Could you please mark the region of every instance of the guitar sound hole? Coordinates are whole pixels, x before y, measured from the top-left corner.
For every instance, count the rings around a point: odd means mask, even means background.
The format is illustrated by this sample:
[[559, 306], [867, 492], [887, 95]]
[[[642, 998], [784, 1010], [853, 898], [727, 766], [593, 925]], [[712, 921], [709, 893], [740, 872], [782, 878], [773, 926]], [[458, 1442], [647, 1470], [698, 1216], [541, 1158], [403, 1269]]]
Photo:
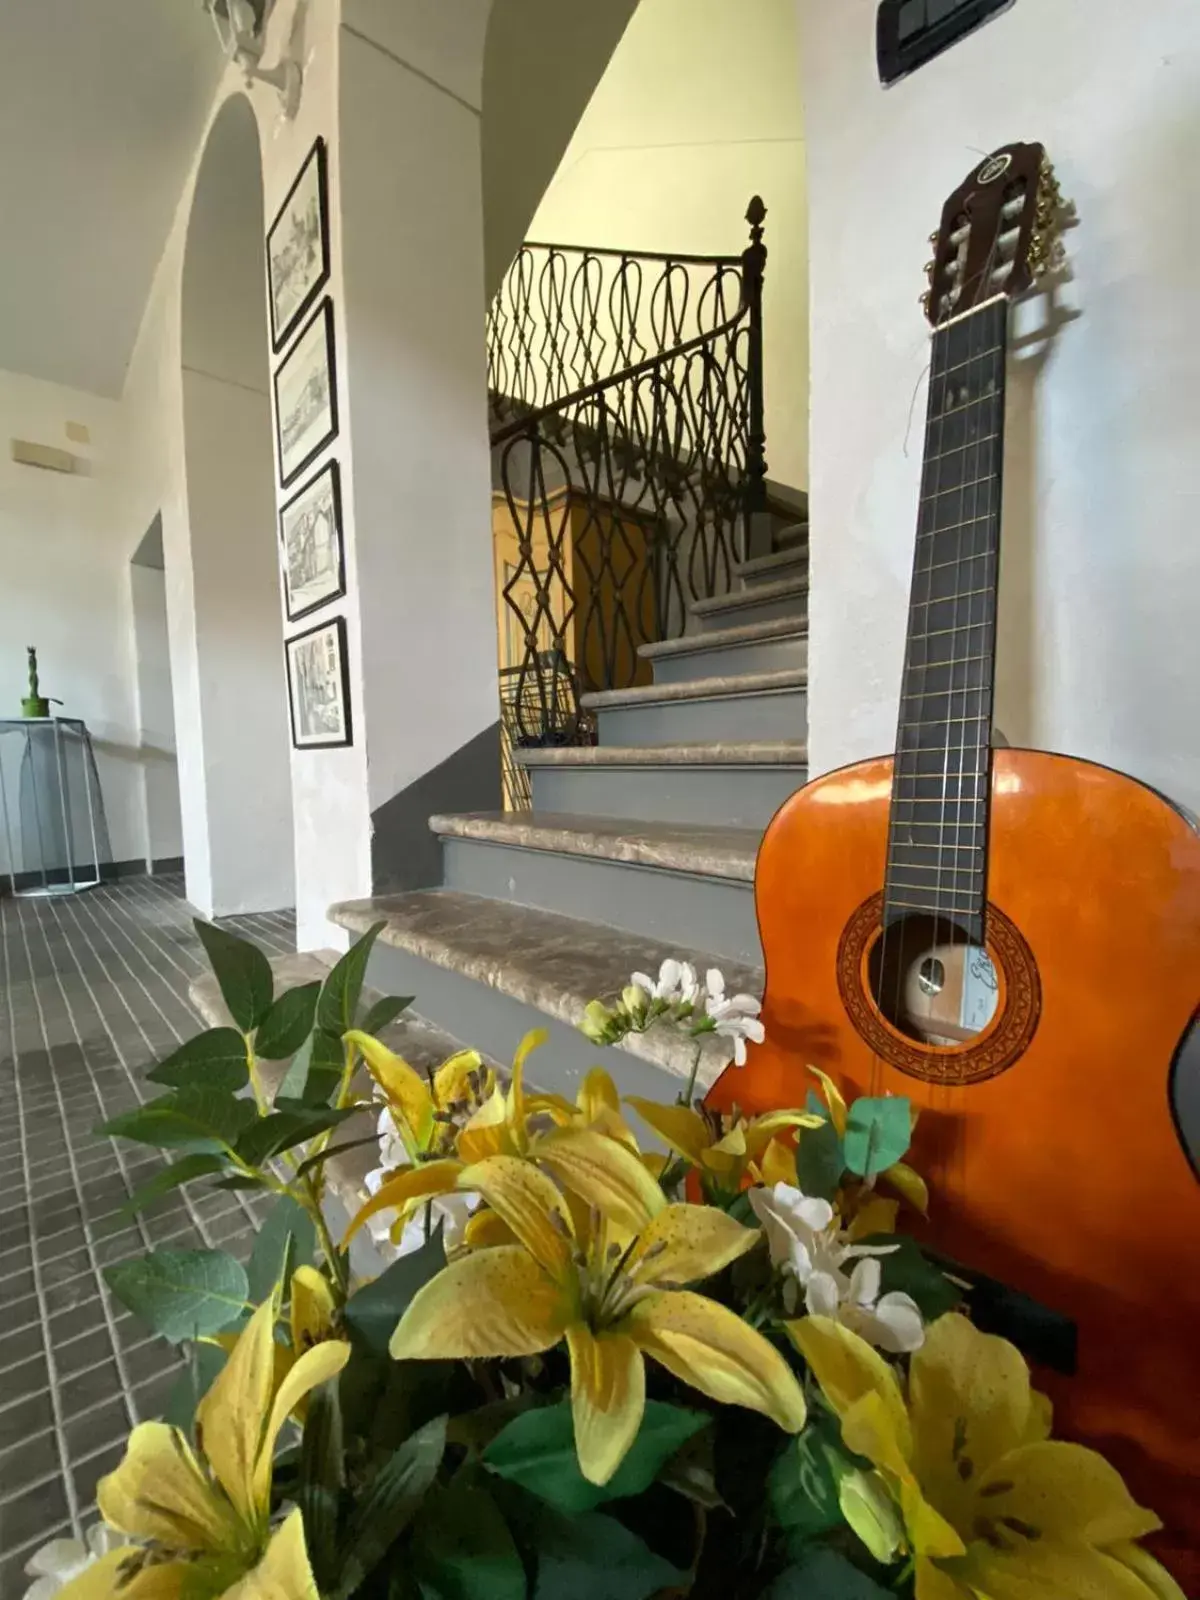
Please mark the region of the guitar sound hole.
[[948, 1046], [968, 1044], [987, 1028], [996, 1013], [999, 997], [998, 974], [987, 952], [971, 942], [966, 933], [944, 920], [918, 915], [893, 923], [875, 943], [867, 963], [872, 995], [880, 1011], [897, 1030], [918, 1043]]

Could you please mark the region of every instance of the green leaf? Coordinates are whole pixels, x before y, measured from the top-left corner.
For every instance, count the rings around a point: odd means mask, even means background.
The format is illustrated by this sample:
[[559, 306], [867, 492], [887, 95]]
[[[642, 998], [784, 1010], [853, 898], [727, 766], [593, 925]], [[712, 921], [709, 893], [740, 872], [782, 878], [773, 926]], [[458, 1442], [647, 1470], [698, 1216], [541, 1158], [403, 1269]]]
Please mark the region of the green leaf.
[[332, 1591], [332, 1600], [347, 1600], [384, 1558], [416, 1514], [435, 1479], [445, 1451], [447, 1419], [443, 1416], [435, 1419], [410, 1436], [358, 1494], [355, 1509], [343, 1539], [338, 1586]]
[[295, 1109], [287, 1108], [256, 1119], [239, 1137], [236, 1146], [238, 1156], [249, 1166], [263, 1166], [272, 1158], [354, 1116], [353, 1108], [336, 1111], [325, 1108]]
[[926, 1322], [932, 1321], [955, 1307], [964, 1298], [962, 1290], [951, 1282], [939, 1268], [926, 1257], [915, 1240], [904, 1234], [881, 1234], [872, 1236], [860, 1242], [872, 1245], [889, 1246], [889, 1253], [878, 1258], [881, 1270], [881, 1292], [905, 1292], [916, 1302]]
[[296, 1175], [299, 1179], [331, 1158], [356, 1149], [379, 1144], [378, 1135], [372, 1134], [365, 1137], [330, 1146], [303, 1161], [297, 1169]]
[[648, 1600], [684, 1582], [687, 1575], [650, 1549], [642, 1539], [613, 1517], [594, 1512], [568, 1516], [542, 1505], [533, 1519], [523, 1520], [519, 1532], [527, 1549], [536, 1552], [536, 1575], [531, 1600]]
[[852, 1102], [848, 1111], [844, 1140], [845, 1165], [849, 1171], [867, 1179], [872, 1179], [902, 1158], [909, 1148], [911, 1136], [911, 1109], [907, 1096], [878, 1098], [860, 1098]]
[[832, 1122], [827, 1121], [817, 1128], [801, 1130], [797, 1138], [796, 1153], [798, 1185], [806, 1196], [832, 1201], [840, 1183], [846, 1165], [841, 1141]]
[[337, 1036], [315, 1028], [297, 1050], [286, 1074], [277, 1091], [276, 1099], [289, 1099], [316, 1106], [326, 1103], [332, 1090], [340, 1083], [344, 1062], [344, 1047]]
[[267, 1186], [265, 1177], [247, 1174], [234, 1173], [217, 1181], [211, 1186], [214, 1190], [227, 1191], [248, 1191], [261, 1189]]
[[502, 1512], [486, 1489], [461, 1476], [452, 1483], [428, 1494], [414, 1529], [410, 1558], [424, 1600], [526, 1600], [527, 1589], [525, 1569]]
[[255, 1304], [261, 1304], [273, 1291], [279, 1280], [284, 1261], [293, 1255], [300, 1264], [310, 1264], [316, 1252], [316, 1229], [311, 1217], [290, 1195], [281, 1195], [267, 1214], [255, 1240], [247, 1266], [248, 1298]]
[[249, 1033], [261, 1024], [271, 1005], [273, 994], [273, 977], [268, 959], [256, 946], [213, 924], [197, 918], [193, 924], [207, 954], [232, 1020], [243, 1033]]
[[401, 1257], [382, 1274], [350, 1297], [344, 1311], [344, 1321], [370, 1351], [386, 1355], [391, 1336], [402, 1315], [419, 1290], [446, 1266], [440, 1226], [419, 1249]]
[[403, 997], [385, 996], [374, 1002], [367, 1011], [358, 1026], [365, 1033], [375, 1036], [413, 1004], [414, 997]]
[[243, 1088], [249, 1079], [245, 1039], [233, 1028], [214, 1028], [200, 1034], [187, 1042], [146, 1074], [148, 1081], [176, 1088], [196, 1087], [235, 1092]]
[[884, 1589], [842, 1555], [831, 1548], [818, 1546], [782, 1573], [763, 1594], [762, 1600], [895, 1600], [892, 1591]]
[[248, 1296], [247, 1273], [234, 1257], [220, 1250], [171, 1251], [159, 1249], [138, 1260], [118, 1264], [104, 1268], [105, 1281], [118, 1300], [146, 1322], [157, 1333], [172, 1342], [219, 1332], [240, 1316]]
[[236, 1144], [239, 1135], [258, 1118], [253, 1102], [222, 1090], [191, 1087], [158, 1098], [95, 1129], [96, 1134], [124, 1138], [162, 1148], [189, 1144], [216, 1150]]
[[115, 1221], [134, 1214], [184, 1183], [222, 1171], [226, 1162], [220, 1155], [197, 1152], [186, 1156], [158, 1172], [135, 1192], [116, 1215]]
[[536, 1409], [515, 1418], [485, 1450], [482, 1460], [489, 1471], [518, 1484], [567, 1514], [586, 1511], [608, 1500], [635, 1496], [647, 1490], [667, 1461], [709, 1421], [706, 1415], [661, 1402], [648, 1401], [637, 1437], [611, 1481], [600, 1487], [584, 1479], [577, 1460], [570, 1400], [564, 1400], [555, 1405]]
[[337, 1383], [326, 1383], [310, 1395], [301, 1439], [300, 1474], [296, 1500], [302, 1512], [308, 1556], [322, 1593], [329, 1593], [336, 1585], [340, 1571], [338, 1530], [344, 1445]]
[[196, 1408], [226, 1363], [227, 1353], [218, 1345], [206, 1342], [197, 1342], [190, 1346], [187, 1362], [168, 1398], [162, 1420], [179, 1429], [191, 1439]]
[[299, 1050], [312, 1030], [320, 982], [314, 982], [286, 991], [274, 1001], [255, 1033], [254, 1046], [257, 1056], [269, 1060], [282, 1060], [294, 1055]]
[[839, 1505], [837, 1484], [829, 1454], [817, 1431], [810, 1429], [787, 1443], [771, 1470], [767, 1481], [768, 1501], [774, 1520], [787, 1532], [789, 1549], [794, 1553], [806, 1542], [840, 1526], [844, 1520]]
[[331, 969], [322, 986], [317, 1005], [316, 1021], [318, 1027], [338, 1037], [354, 1027], [368, 960], [374, 943], [385, 923], [381, 920], [359, 938]]

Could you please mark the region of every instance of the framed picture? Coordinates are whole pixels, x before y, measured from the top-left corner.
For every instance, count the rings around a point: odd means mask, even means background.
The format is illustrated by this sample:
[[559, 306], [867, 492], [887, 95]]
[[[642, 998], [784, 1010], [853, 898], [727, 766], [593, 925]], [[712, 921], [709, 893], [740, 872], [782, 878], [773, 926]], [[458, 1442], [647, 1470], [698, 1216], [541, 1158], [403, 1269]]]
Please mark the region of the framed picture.
[[277, 370], [274, 378], [277, 439], [281, 485], [288, 488], [338, 432], [338, 425], [332, 301], [326, 298], [317, 308]]
[[345, 594], [340, 474], [336, 460], [331, 462], [283, 506], [279, 515], [286, 614], [289, 622], [298, 620], [322, 605]]
[[329, 216], [325, 141], [318, 138], [268, 232], [266, 246], [272, 343], [277, 354], [317, 296], [330, 274]]
[[293, 745], [298, 749], [345, 746], [352, 742], [350, 699], [345, 619], [339, 616], [315, 626], [285, 643]]

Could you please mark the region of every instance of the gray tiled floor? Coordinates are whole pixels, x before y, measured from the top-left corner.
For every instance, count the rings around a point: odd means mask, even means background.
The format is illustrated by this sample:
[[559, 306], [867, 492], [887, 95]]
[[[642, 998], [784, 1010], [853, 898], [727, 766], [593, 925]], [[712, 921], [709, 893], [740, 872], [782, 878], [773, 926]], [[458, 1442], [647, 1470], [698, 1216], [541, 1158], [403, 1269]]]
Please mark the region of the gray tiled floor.
[[[130, 1425], [159, 1413], [178, 1373], [175, 1353], [108, 1298], [100, 1274], [103, 1266], [157, 1246], [248, 1248], [257, 1218], [243, 1195], [180, 1191], [151, 1213], [117, 1227], [113, 1220], [129, 1193], [163, 1163], [156, 1152], [92, 1136], [93, 1125], [160, 1092], [142, 1081], [143, 1070], [203, 1026], [188, 1002], [187, 986], [206, 966], [179, 878], [141, 878], [64, 899], [0, 899], [0, 1597], [22, 1594], [21, 1568], [31, 1551], [50, 1537], [78, 1532], [94, 1518], [95, 1483], [119, 1461]], [[284, 912], [229, 921], [272, 955], [294, 949], [294, 919]]]

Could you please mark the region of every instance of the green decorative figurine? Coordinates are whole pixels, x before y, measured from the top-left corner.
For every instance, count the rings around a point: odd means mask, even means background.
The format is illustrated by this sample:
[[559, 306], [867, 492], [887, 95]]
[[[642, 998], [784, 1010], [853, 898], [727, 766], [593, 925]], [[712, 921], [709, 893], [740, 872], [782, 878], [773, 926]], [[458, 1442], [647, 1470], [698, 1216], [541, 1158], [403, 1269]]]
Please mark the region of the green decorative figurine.
[[29, 695], [22, 700], [22, 715], [28, 718], [47, 718], [50, 713], [50, 700], [40, 695], [36, 647], [27, 647], [29, 676]]

